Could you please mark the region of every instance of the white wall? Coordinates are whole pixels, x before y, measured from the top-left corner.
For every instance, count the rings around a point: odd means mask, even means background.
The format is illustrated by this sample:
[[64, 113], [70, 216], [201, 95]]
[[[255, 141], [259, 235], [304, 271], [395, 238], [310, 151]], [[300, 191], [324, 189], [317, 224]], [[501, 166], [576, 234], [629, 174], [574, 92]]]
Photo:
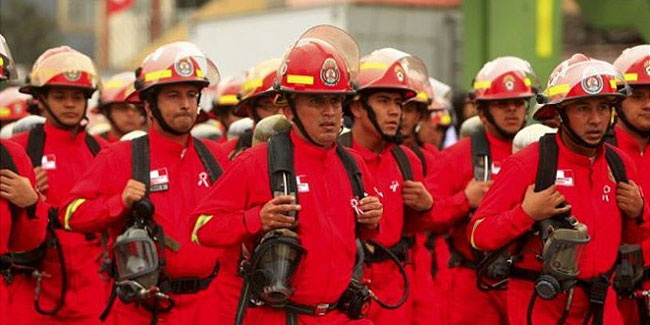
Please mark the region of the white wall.
[[331, 24], [346, 29], [345, 9], [344, 5], [331, 6], [303, 9], [291, 9], [273, 10], [262, 13], [230, 17], [217, 20], [196, 23], [190, 33], [190, 41], [198, 45], [218, 66], [222, 76], [226, 76], [248, 70], [252, 66], [259, 62], [272, 57], [281, 57], [288, 46], [310, 27], [321, 24]]

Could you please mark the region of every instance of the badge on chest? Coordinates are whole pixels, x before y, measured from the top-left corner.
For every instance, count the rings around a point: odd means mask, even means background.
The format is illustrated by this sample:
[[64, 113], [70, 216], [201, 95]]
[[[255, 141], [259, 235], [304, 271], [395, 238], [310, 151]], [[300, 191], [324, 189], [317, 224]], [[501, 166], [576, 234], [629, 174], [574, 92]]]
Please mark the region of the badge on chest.
[[565, 186], [570, 187], [574, 186], [574, 172], [571, 170], [557, 170], [556, 175], [556, 179], [555, 184], [559, 186]]
[[41, 167], [45, 170], [52, 170], [56, 169], [56, 156], [52, 154], [43, 155], [43, 156], [41, 160]]
[[169, 189], [169, 180], [167, 168], [162, 168], [150, 171], [150, 191], [153, 192], [165, 191]]

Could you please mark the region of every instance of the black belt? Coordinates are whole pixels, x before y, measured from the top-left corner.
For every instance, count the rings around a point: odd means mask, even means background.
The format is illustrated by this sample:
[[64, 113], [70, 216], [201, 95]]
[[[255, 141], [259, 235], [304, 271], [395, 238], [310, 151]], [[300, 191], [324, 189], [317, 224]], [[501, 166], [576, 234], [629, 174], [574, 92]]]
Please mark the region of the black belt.
[[[410, 249], [414, 246], [415, 242], [415, 238], [412, 236], [403, 236], [398, 243], [397, 243], [388, 249], [397, 257], [399, 261], [403, 263], [409, 260], [409, 253]], [[384, 250], [380, 249], [375, 249], [372, 253], [366, 248], [365, 255], [365, 263], [377, 263], [385, 261], [391, 258]]]
[[202, 278], [182, 278], [174, 279], [163, 281], [160, 285], [161, 291], [166, 292], [171, 292], [175, 294], [194, 294], [209, 287], [211, 281], [215, 278], [218, 273], [219, 269], [219, 264], [217, 263], [212, 273], [208, 277]]

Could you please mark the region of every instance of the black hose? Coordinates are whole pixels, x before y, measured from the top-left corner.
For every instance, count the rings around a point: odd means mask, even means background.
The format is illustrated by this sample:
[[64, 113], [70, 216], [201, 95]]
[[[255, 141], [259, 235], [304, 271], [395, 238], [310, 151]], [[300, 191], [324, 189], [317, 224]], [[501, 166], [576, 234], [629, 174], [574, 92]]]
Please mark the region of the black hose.
[[375, 247], [380, 249], [384, 251], [389, 257], [397, 266], [402, 276], [404, 285], [404, 289], [403, 294], [401, 298], [397, 303], [393, 304], [389, 304], [382, 301], [382, 300], [372, 292], [371, 296], [380, 306], [386, 309], [394, 309], [398, 308], [403, 305], [406, 301], [408, 297], [409, 289], [409, 283], [407, 275], [405, 270], [403, 266], [395, 254], [388, 249], [384, 246], [372, 240], [366, 241]]
[[[44, 310], [40, 305], [40, 283], [37, 284], [37, 289], [35, 294], [35, 298], [34, 305], [38, 313], [45, 315], [53, 315], [57, 313], [63, 306], [65, 301], [65, 297], [67, 292], [67, 275], [64, 258], [63, 250], [60, 242], [55, 232], [54, 227], [51, 220], [48, 226], [48, 230], [51, 234], [53, 243], [58, 255], [60, 266], [62, 284], [61, 286], [60, 295], [54, 308], [49, 310]], [[39, 282], [42, 280], [38, 280]]]

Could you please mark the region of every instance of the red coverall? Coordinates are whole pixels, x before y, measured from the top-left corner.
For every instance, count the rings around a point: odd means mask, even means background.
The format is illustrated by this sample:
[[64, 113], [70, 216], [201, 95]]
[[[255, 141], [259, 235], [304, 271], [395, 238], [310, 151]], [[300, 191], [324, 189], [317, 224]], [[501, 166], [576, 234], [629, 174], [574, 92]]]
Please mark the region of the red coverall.
[[[433, 219], [422, 219], [423, 224], [419, 227], [438, 233], [448, 232], [454, 248], [462, 254], [465, 259], [474, 264], [479, 263], [474, 258], [466, 231], [469, 220], [470, 209], [464, 191], [467, 184], [474, 176], [471, 153], [471, 138], [467, 137], [442, 152], [442, 157], [434, 166], [430, 175], [427, 179], [434, 197]], [[443, 271], [443, 278], [447, 283], [447, 288], [448, 324], [464, 324], [475, 323], [477, 319], [481, 319], [485, 324], [501, 324], [506, 323], [507, 316], [506, 305], [506, 297], [504, 291], [480, 291], [476, 285], [476, 270], [463, 266], [449, 268], [446, 280]], [[492, 163], [491, 170], [493, 177], [499, 173], [502, 161], [512, 154], [512, 145], [510, 141], [503, 140], [486, 133], [489, 144]]]
[[[427, 234], [420, 231], [416, 235], [416, 243], [413, 248], [414, 260], [414, 278], [411, 286], [412, 306], [413, 304], [411, 322], [413, 324], [419, 325], [438, 324], [447, 324], [447, 320], [446, 316], [448, 311], [447, 303], [448, 287], [448, 282], [444, 280], [448, 270], [449, 251], [443, 236], [435, 236], [432, 251], [426, 246]], [[426, 165], [426, 170], [425, 177], [431, 174], [437, 160], [442, 158], [442, 153], [434, 146], [427, 143], [419, 148], [423, 154]], [[436, 273], [432, 277], [432, 263], [435, 263]]]
[[[191, 225], [189, 215], [201, 198], [208, 194], [210, 181], [190, 138], [186, 146], [174, 142], [152, 129], [149, 133], [150, 153], [150, 170], [153, 172], [165, 170], [168, 178], [168, 190], [150, 192], [150, 198], [155, 207], [154, 221], [163, 227], [164, 235], [171, 238], [180, 244], [179, 250], [175, 252], [166, 246], [165, 255], [166, 261], [165, 270], [172, 279], [191, 277], [204, 278], [211, 274], [221, 254], [219, 250], [204, 248], [190, 242]], [[116, 236], [123, 231], [129, 211], [123, 206], [122, 193], [129, 179], [132, 179], [131, 164], [132, 160], [130, 140], [117, 143], [102, 151], [95, 162], [71, 191], [67, 206], [71, 207], [68, 215], [65, 210], [59, 215], [61, 223], [78, 232], [95, 232], [111, 227], [111, 233]], [[195, 294], [171, 295], [177, 304], [169, 313], [159, 313], [159, 322], [176, 324], [180, 323], [203, 324], [211, 323], [212, 314], [209, 307], [220, 303], [219, 296], [215, 294], [216, 288], [214, 280], [208, 288]], [[110, 315], [116, 324], [148, 324], [152, 316], [150, 312], [135, 304], [124, 304], [117, 298]], [[223, 170], [228, 163], [227, 157], [211, 142], [205, 142]]]
[[[99, 323], [98, 316], [105, 302], [105, 283], [98, 277], [99, 257], [103, 251], [99, 239], [88, 240], [84, 234], [69, 233], [57, 228], [56, 233], [62, 245], [68, 281], [64, 307], [53, 316], [45, 316], [36, 312], [34, 305], [35, 279], [22, 276], [16, 278], [9, 288], [10, 307], [12, 312], [9, 316], [10, 322], [24, 324], [36, 323], [41, 324], [68, 323], [72, 321], [88, 323]], [[44, 191], [47, 204], [62, 209], [64, 201], [73, 185], [89, 167], [94, 158], [85, 141], [86, 134], [84, 130], [73, 136], [69, 131], [55, 127], [48, 123], [44, 124], [45, 138], [42, 168], [47, 171], [49, 189]], [[58, 300], [62, 283], [59, 260], [56, 249], [48, 248], [43, 264], [43, 271], [53, 276], [43, 279], [40, 300], [44, 308], [51, 309]], [[26, 148], [27, 146], [29, 131], [17, 135], [11, 139]], [[107, 142], [99, 137], [94, 137], [102, 148], [107, 146]]]
[[[39, 246], [45, 238], [45, 228], [47, 221], [47, 213], [48, 205], [44, 202], [38, 199], [35, 209], [35, 214], [29, 217], [25, 209], [17, 209], [18, 213], [14, 221], [11, 215], [9, 202], [3, 198], [0, 198], [0, 256], [9, 252], [19, 252], [31, 250]], [[36, 183], [33, 168], [31, 163], [23, 148], [14, 142], [0, 138], [0, 143], [5, 147], [16, 167], [18, 174], [29, 179], [32, 184]], [[7, 284], [1, 276], [0, 279], [0, 316], [0, 325], [9, 324], [8, 317], [9, 312], [8, 289]]]
[[[621, 215], [616, 202], [616, 187], [601, 147], [592, 163], [589, 157], [571, 151], [563, 144], [559, 134], [555, 137], [559, 147], [557, 189], [572, 207], [572, 214], [588, 227], [590, 242], [584, 246], [579, 262], [580, 279], [591, 279], [612, 269], [616, 260], [618, 248], [622, 241], [630, 243], [637, 242], [648, 233], [650, 211], [646, 202], [643, 214], [644, 222], [638, 225], [636, 220]], [[538, 165], [539, 145], [535, 143], [518, 152], [505, 162], [502, 170], [492, 187], [483, 199], [479, 208], [473, 216], [468, 228], [469, 238], [478, 250], [494, 251], [523, 235], [533, 227], [534, 220], [525, 213], [521, 206], [527, 187], [535, 182]], [[528, 306], [533, 290], [533, 281], [511, 278], [508, 285], [508, 316], [511, 324], [525, 324]], [[533, 324], [552, 324], [558, 321], [566, 304], [567, 294], [563, 293], [552, 300], [537, 299], [533, 311]], [[565, 324], [582, 324], [589, 307], [589, 298], [581, 286], [574, 290], [573, 302]], [[537, 271], [541, 270], [542, 264], [536, 257], [542, 251], [539, 237], [534, 237], [523, 246], [523, 260], [516, 267]], [[610, 285], [605, 304], [604, 324], [621, 324], [621, 318], [616, 306], [616, 296]], [[624, 163], [628, 178], [638, 183], [636, 168], [632, 160], [621, 151], [616, 149]]]
[[[619, 127], [617, 126], [615, 130], [618, 148], [625, 152], [634, 162], [638, 172], [638, 184], [641, 188], [645, 196], [650, 195], [650, 167], [650, 145], [646, 146], [644, 152], [640, 151], [638, 143], [635, 140]], [[620, 311], [624, 319], [626, 324], [639, 324], [637, 305], [635, 301], [631, 299], [621, 299], [618, 303]], [[646, 239], [641, 244], [646, 268], [650, 267], [650, 239]], [[645, 290], [650, 289], [650, 282], [646, 281], [643, 286]]]
[[[408, 219], [419, 218], [422, 213], [408, 209], [405, 214], [402, 193], [404, 179], [399, 166], [391, 151], [394, 145], [390, 144], [379, 154], [361, 146], [352, 138], [352, 148], [361, 155], [376, 183], [377, 189], [383, 194], [384, 210], [382, 221], [382, 232], [374, 239], [388, 249], [398, 243], [404, 233], [405, 216]], [[378, 263], [373, 263], [366, 267], [364, 277], [372, 282], [370, 287], [379, 298], [388, 303], [395, 303], [403, 296], [404, 284], [398, 269], [392, 260], [386, 260]], [[412, 314], [413, 292], [412, 290], [407, 300], [400, 308], [391, 310], [383, 308], [377, 304], [372, 304], [368, 318], [375, 324], [393, 324], [401, 322], [410, 323]], [[422, 181], [422, 165], [420, 160], [409, 148], [401, 146], [409, 160], [415, 181]], [[409, 261], [404, 265], [413, 291], [415, 289], [414, 270], [413, 264], [415, 256], [415, 252], [412, 248], [409, 253]]]
[[[294, 145], [294, 161], [299, 190], [297, 200], [301, 206], [298, 216], [297, 234], [302, 246], [307, 252], [303, 257], [294, 275], [293, 284], [296, 290], [291, 299], [294, 303], [313, 306], [323, 303], [330, 304], [337, 301], [350, 282], [356, 254], [355, 237], [355, 214], [352, 208], [353, 196], [351, 185], [345, 169], [337, 156], [334, 148], [326, 149], [314, 146], [291, 131], [291, 140]], [[193, 219], [198, 221], [191, 237], [202, 245], [228, 248], [223, 268], [218, 280], [220, 304], [211, 306], [215, 323], [226, 324], [233, 323], [241, 288], [237, 273], [237, 267], [242, 243], [246, 243], [250, 248], [261, 231], [260, 209], [271, 199], [266, 143], [244, 151], [193, 213]], [[286, 324], [285, 311], [264, 306], [248, 308], [244, 324]], [[369, 320], [351, 321], [341, 312], [334, 310], [323, 316], [298, 315], [299, 324], [348, 323], [371, 324]], [[357, 154], [352, 153], [362, 174], [365, 191], [372, 194], [374, 185], [364, 162]], [[362, 226], [361, 236], [366, 238], [375, 234], [376, 230], [371, 231]]]

